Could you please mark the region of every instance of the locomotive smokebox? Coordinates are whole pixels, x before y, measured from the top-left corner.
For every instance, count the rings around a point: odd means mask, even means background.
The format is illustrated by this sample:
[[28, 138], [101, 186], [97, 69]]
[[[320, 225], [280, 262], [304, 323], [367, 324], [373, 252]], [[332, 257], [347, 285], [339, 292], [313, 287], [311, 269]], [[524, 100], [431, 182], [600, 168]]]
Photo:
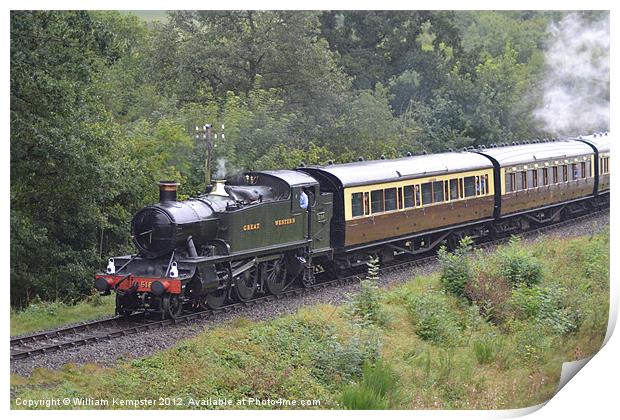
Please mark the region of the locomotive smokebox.
[[179, 184], [175, 181], [161, 181], [158, 183], [159, 187], [159, 201], [162, 203], [166, 202], [177, 201], [177, 188]]

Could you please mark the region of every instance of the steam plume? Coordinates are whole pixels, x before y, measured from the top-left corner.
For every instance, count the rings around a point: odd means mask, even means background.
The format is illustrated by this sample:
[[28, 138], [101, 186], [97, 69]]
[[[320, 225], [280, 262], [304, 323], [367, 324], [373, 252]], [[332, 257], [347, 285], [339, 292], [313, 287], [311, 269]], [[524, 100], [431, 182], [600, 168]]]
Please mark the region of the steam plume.
[[535, 117], [542, 122], [543, 130], [555, 135], [578, 134], [601, 130], [608, 130], [610, 117], [609, 104], [610, 69], [609, 54], [610, 39], [609, 32], [609, 14], [596, 22], [588, 22], [573, 13], [550, 27], [551, 43], [545, 54], [545, 60], [548, 68], [544, 85], [543, 106], [534, 112]]

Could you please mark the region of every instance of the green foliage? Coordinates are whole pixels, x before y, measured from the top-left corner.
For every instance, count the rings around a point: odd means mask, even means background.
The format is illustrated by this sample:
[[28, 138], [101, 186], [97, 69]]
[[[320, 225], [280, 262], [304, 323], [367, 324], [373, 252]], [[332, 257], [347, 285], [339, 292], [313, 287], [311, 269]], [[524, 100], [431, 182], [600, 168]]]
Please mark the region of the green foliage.
[[362, 332], [352, 338], [343, 345], [337, 341], [332, 341], [325, 346], [321, 347], [314, 355], [312, 373], [321, 383], [329, 383], [333, 382], [335, 377], [336, 383], [347, 383], [355, 379], [359, 378], [363, 371], [364, 364], [368, 362], [372, 363], [378, 358], [380, 345], [378, 332], [372, 328], [370, 331]]
[[514, 288], [520, 284], [524, 284], [530, 286], [540, 283], [543, 275], [543, 270], [542, 263], [520, 244], [520, 239], [517, 237], [512, 237], [509, 244], [505, 247], [501, 247], [495, 255], [495, 263], [499, 270], [499, 272]]
[[440, 346], [452, 346], [457, 344], [461, 331], [459, 327], [458, 318], [453, 310], [447, 297], [442, 293], [430, 289], [425, 294], [411, 296], [408, 301], [407, 309], [414, 327], [415, 333], [421, 338]]
[[490, 335], [485, 335], [478, 339], [473, 342], [473, 349], [476, 359], [479, 364], [489, 364], [494, 358], [498, 351], [497, 337], [489, 334]]
[[343, 390], [341, 396], [341, 403], [346, 409], [365, 410], [369, 410], [388, 409], [393, 403], [392, 399], [395, 397], [397, 376], [391, 367], [385, 361], [379, 360], [375, 364], [365, 363], [363, 370], [363, 375], [361, 383], [346, 386]]
[[529, 320], [533, 319], [549, 327], [551, 331], [557, 334], [564, 334], [571, 333], [577, 330], [580, 324], [582, 318], [580, 309], [567, 302], [567, 291], [563, 287], [556, 285], [551, 285], [547, 287], [534, 286], [530, 287], [521, 284], [513, 291], [510, 303], [516, 307], [518, 315], [520, 319]]
[[[249, 336], [249, 340], [254, 343], [271, 346], [278, 356], [290, 362], [293, 366], [306, 364], [310, 361], [311, 374], [320, 382], [325, 384], [347, 382], [360, 376], [365, 362], [374, 362], [379, 352], [379, 343], [376, 331], [372, 329], [361, 331], [343, 342], [338, 339], [334, 326], [329, 324], [325, 325], [319, 322], [307, 322], [295, 318], [279, 320], [252, 330]], [[226, 360], [238, 366], [237, 357], [232, 350], [228, 350], [231, 355]]]
[[375, 325], [384, 325], [387, 320], [385, 313], [381, 308], [380, 299], [380, 292], [377, 284], [379, 269], [379, 259], [376, 257], [371, 257], [367, 263], [368, 271], [366, 279], [361, 281], [360, 286], [360, 292], [353, 297], [347, 314], [360, 326]]
[[465, 237], [460, 241], [458, 246], [454, 252], [449, 252], [444, 245], [438, 250], [438, 256], [441, 267], [441, 281], [445, 290], [457, 296], [462, 296], [466, 284], [471, 280], [472, 273], [470, 261], [467, 255], [471, 248], [473, 242], [471, 238]]

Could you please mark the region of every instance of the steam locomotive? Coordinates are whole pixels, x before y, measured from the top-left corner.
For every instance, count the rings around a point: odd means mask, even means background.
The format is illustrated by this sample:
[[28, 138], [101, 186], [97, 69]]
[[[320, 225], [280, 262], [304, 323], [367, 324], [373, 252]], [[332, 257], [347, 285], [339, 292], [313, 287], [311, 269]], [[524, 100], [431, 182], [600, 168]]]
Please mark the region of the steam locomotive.
[[[203, 195], [183, 201], [177, 201], [177, 182], [160, 182], [160, 202], [141, 209], [131, 221], [131, 234], [137, 253], [109, 259], [106, 271], [95, 276], [95, 288], [103, 294], [116, 293], [116, 314], [128, 315], [136, 311], [151, 311], [166, 317], [178, 318], [184, 311], [219, 307], [233, 301], [246, 301], [265, 294], [278, 295], [291, 286], [309, 286], [317, 281], [317, 271], [335, 275], [364, 264], [370, 256], [378, 256], [383, 264], [401, 256], [413, 256], [431, 251], [443, 244], [454, 247], [464, 235], [479, 240], [509, 235], [531, 227], [549, 224], [609, 205], [609, 175], [610, 137], [608, 133], [558, 140], [495, 144], [452, 152], [322, 166], [300, 167], [294, 170], [260, 171], [243, 173], [209, 186]], [[309, 197], [306, 209], [299, 204], [302, 193]]]

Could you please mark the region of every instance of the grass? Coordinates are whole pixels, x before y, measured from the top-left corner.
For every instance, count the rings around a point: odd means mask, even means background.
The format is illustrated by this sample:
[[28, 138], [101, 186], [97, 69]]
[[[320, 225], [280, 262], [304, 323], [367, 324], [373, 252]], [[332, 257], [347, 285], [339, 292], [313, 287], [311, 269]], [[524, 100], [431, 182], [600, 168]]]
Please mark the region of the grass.
[[[236, 405], [248, 398], [321, 400], [320, 408], [380, 409], [500, 409], [525, 407], [540, 403], [552, 397], [558, 384], [562, 362], [587, 357], [599, 349], [606, 331], [609, 294], [609, 232], [593, 236], [564, 240], [544, 240], [511, 246], [542, 263], [542, 277], [531, 293], [507, 291], [508, 305], [517, 305], [495, 320], [481, 315], [481, 308], [443, 289], [439, 273], [417, 278], [388, 290], [376, 291], [383, 323], [361, 322], [363, 307], [377, 313], [377, 305], [340, 306], [321, 305], [306, 307], [293, 314], [262, 322], [238, 319], [178, 343], [174, 348], [137, 360], [126, 360], [111, 368], [89, 365], [79, 367], [68, 365], [59, 370], [36, 369], [31, 377], [11, 376], [12, 397], [30, 399], [76, 397], [142, 399], [177, 398], [185, 409], [191, 397], [232, 400], [232, 405], [209, 408], [268, 408], [272, 406]], [[424, 312], [425, 301], [442, 313], [438, 316]], [[472, 267], [478, 267], [482, 253], [470, 255]], [[528, 311], [520, 312], [518, 305], [525, 305]], [[157, 404], [154, 408], [176, 408]], [[566, 319], [570, 320], [570, 328], [564, 328]], [[13, 398], [12, 408], [18, 408]]]
[[60, 302], [46, 302], [34, 303], [24, 310], [11, 312], [10, 321], [10, 335], [19, 335], [34, 331], [49, 329], [67, 324], [95, 319], [106, 316], [110, 316], [114, 314], [115, 306], [114, 296], [110, 296], [101, 297], [94, 297], [89, 300], [78, 303], [74, 305], [70, 305]]

